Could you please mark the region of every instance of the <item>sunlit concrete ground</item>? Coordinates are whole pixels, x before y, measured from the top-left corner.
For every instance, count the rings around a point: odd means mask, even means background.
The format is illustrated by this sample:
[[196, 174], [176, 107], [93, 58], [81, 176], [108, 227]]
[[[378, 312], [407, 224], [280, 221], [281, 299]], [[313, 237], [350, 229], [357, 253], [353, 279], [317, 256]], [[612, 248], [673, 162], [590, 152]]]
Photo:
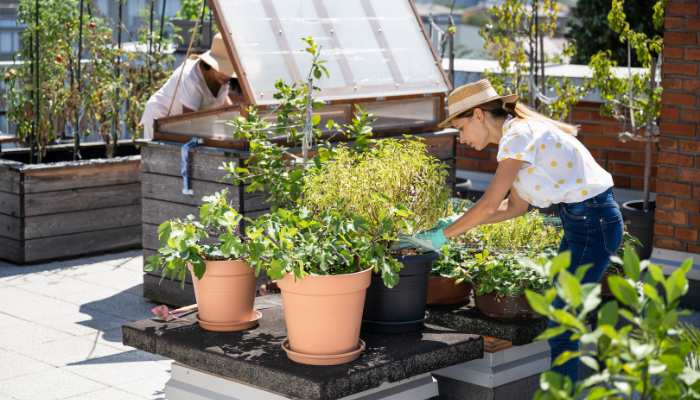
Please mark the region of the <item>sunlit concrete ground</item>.
[[53, 399], [108, 400], [165, 399], [162, 390], [170, 374], [170, 360], [122, 345], [120, 326], [125, 322], [150, 317], [150, 309], [154, 304], [145, 300], [141, 295], [142, 273], [142, 259], [140, 250], [23, 267], [0, 262], [0, 400], [49, 400]]

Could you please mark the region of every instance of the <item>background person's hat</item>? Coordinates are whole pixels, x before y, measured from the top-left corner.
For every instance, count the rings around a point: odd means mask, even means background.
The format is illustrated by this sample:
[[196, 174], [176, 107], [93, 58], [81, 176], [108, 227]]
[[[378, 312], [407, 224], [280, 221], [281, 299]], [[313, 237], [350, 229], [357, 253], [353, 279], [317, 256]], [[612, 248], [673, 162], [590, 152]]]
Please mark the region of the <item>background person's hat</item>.
[[448, 117], [438, 125], [442, 128], [447, 127], [452, 120], [461, 114], [476, 107], [495, 100], [501, 99], [504, 104], [510, 104], [515, 103], [518, 99], [518, 95], [510, 95], [500, 96], [486, 78], [478, 81], [461, 86], [452, 91], [448, 97]]
[[213, 38], [210, 50], [209, 50], [197, 57], [210, 66], [219, 73], [235, 78], [237, 77], [227, 52], [221, 33], [217, 33]]

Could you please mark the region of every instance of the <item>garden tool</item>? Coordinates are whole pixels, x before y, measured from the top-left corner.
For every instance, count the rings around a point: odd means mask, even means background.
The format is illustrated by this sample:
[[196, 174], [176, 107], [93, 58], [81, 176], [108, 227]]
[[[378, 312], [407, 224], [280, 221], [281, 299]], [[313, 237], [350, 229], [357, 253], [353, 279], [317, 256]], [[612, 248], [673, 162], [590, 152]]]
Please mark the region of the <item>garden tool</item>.
[[197, 304], [194, 304], [176, 309], [171, 311], [166, 305], [157, 306], [151, 309], [151, 312], [158, 318], [162, 320], [167, 322], [172, 320], [179, 319], [185, 316], [193, 313], [198, 310]]

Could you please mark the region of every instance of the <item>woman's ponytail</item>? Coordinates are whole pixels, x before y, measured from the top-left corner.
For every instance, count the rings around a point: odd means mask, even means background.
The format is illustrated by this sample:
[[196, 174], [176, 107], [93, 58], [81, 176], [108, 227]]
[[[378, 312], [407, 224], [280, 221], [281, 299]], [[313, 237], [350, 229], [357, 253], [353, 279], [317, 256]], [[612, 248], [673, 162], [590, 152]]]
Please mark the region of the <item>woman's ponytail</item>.
[[[576, 136], [578, 133], [578, 127], [570, 124], [555, 120], [537, 112], [534, 110], [519, 102], [507, 106], [512, 108], [512, 113], [514, 113], [516, 117], [521, 119], [543, 121], [552, 124], [564, 132], [571, 135]], [[507, 105], [504, 104], [504, 109], [506, 109]]]

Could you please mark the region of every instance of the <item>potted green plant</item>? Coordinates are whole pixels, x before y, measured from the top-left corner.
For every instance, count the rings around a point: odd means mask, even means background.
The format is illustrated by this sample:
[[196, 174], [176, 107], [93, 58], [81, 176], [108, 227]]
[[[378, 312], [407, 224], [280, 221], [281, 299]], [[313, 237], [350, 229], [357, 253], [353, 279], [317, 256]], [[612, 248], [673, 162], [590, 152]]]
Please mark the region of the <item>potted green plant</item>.
[[[212, 22], [208, 19], [202, 18], [208, 14], [208, 6], [205, 5], [205, 0], [180, 0], [180, 8], [177, 12], [174, 18], [170, 20], [174, 28], [176, 35], [177, 50], [183, 52], [187, 51], [191, 40], [192, 36], [196, 34], [196, 40], [192, 47], [195, 49], [207, 49], [211, 46], [212, 30]], [[199, 25], [195, 34], [195, 30], [196, 25]]]
[[250, 266], [246, 260], [248, 253], [248, 247], [245, 242], [237, 233], [242, 218], [227, 199], [227, 189], [210, 196], [205, 197], [199, 209], [199, 220], [190, 214], [185, 220], [173, 219], [163, 222], [157, 230], [161, 244], [158, 254], [150, 257], [147, 263], [146, 271], [162, 270], [162, 277], [177, 278], [184, 284], [187, 273], [191, 273], [198, 310], [197, 318], [200, 326], [205, 330], [225, 332], [244, 330], [256, 325], [261, 315], [253, 309], [256, 287], [256, 270]]
[[[352, 361], [364, 351], [364, 344], [359, 338], [366, 291], [370, 283], [373, 270], [385, 271], [384, 275], [390, 283], [400, 266], [398, 261], [391, 256], [385, 246], [377, 245], [368, 231], [368, 224], [360, 218], [347, 218], [337, 211], [332, 210], [316, 213], [303, 207], [292, 210], [281, 208], [256, 219], [255, 224], [247, 229], [249, 252], [251, 265], [264, 269], [269, 277], [276, 280], [282, 296], [288, 339], [282, 346], [290, 359], [300, 363], [315, 365], [333, 365]], [[391, 215], [386, 215], [386, 235], [392, 235]]]
[[[448, 191], [445, 181], [447, 173], [443, 164], [427, 153], [424, 143], [417, 140], [384, 139], [370, 142], [365, 151], [356, 151], [348, 147], [341, 147], [334, 152], [333, 158], [307, 175], [303, 195], [303, 203], [313, 210], [337, 210], [348, 216], [358, 216], [367, 221], [371, 233], [377, 242], [389, 248], [394, 244], [390, 240], [401, 234], [410, 234], [433, 227], [446, 214]], [[394, 254], [404, 267], [400, 269], [398, 284], [387, 286], [381, 277], [374, 276], [368, 292], [364, 315], [363, 329], [380, 332], [403, 332], [419, 330], [423, 325], [427, 292], [427, 283], [432, 263], [439, 257], [436, 252], [422, 253], [413, 249]], [[386, 212], [398, 205], [402, 206], [409, 214], [400, 216], [403, 223], [395, 223], [393, 238], [385, 238], [383, 228]]]
[[492, 255], [485, 249], [483, 252], [475, 254], [473, 259], [468, 262], [466, 268], [468, 269], [474, 285], [476, 307], [484, 314], [489, 317], [499, 319], [528, 319], [537, 317], [528, 304], [525, 294], [526, 290], [542, 293], [551, 286], [549, 280], [537, 266], [536, 262], [540, 263], [547, 259], [544, 254], [534, 261], [523, 254], [504, 253], [499, 255]]
[[526, 289], [541, 292], [549, 287], [547, 279], [537, 267], [538, 263], [556, 254], [562, 235], [562, 231], [538, 211], [532, 211], [524, 215], [514, 219], [495, 224], [480, 226], [458, 239], [461, 244], [472, 251], [472, 256], [466, 259], [464, 267], [468, 272], [474, 286], [476, 307], [487, 316], [503, 319], [518, 318], [530, 318], [534, 316], [523, 295]]
[[451, 241], [441, 249], [440, 257], [434, 262], [428, 282], [427, 293], [427, 305], [431, 306], [453, 305], [462, 304], [468, 302], [472, 294], [472, 279], [468, 269], [466, 267], [466, 260], [472, 256], [468, 249], [464, 246]]
[[[622, 213], [630, 233], [639, 239], [641, 245], [638, 249], [642, 258], [647, 259], [652, 255], [653, 241], [655, 201], [650, 198], [652, 172], [653, 148], [658, 141], [659, 131], [658, 120], [661, 110], [661, 99], [663, 88], [660, 84], [661, 77], [658, 71], [663, 51], [663, 38], [658, 35], [650, 37], [643, 32], [636, 32], [626, 19], [624, 11], [624, 0], [613, 0], [607, 23], [613, 31], [619, 34], [620, 41], [627, 44], [628, 57], [627, 76], [620, 76], [613, 72], [613, 68], [617, 66], [617, 62], [611, 59], [610, 51], [601, 51], [591, 58], [589, 65], [593, 73], [590, 86], [598, 90], [603, 101], [600, 111], [602, 115], [613, 117], [621, 123], [620, 141], [643, 142], [645, 151], [642, 199], [625, 202], [622, 206]], [[658, 0], [652, 8], [654, 29], [662, 30], [664, 22], [664, 0]], [[644, 71], [640, 73], [633, 73], [631, 66], [632, 51], [634, 51]]]

